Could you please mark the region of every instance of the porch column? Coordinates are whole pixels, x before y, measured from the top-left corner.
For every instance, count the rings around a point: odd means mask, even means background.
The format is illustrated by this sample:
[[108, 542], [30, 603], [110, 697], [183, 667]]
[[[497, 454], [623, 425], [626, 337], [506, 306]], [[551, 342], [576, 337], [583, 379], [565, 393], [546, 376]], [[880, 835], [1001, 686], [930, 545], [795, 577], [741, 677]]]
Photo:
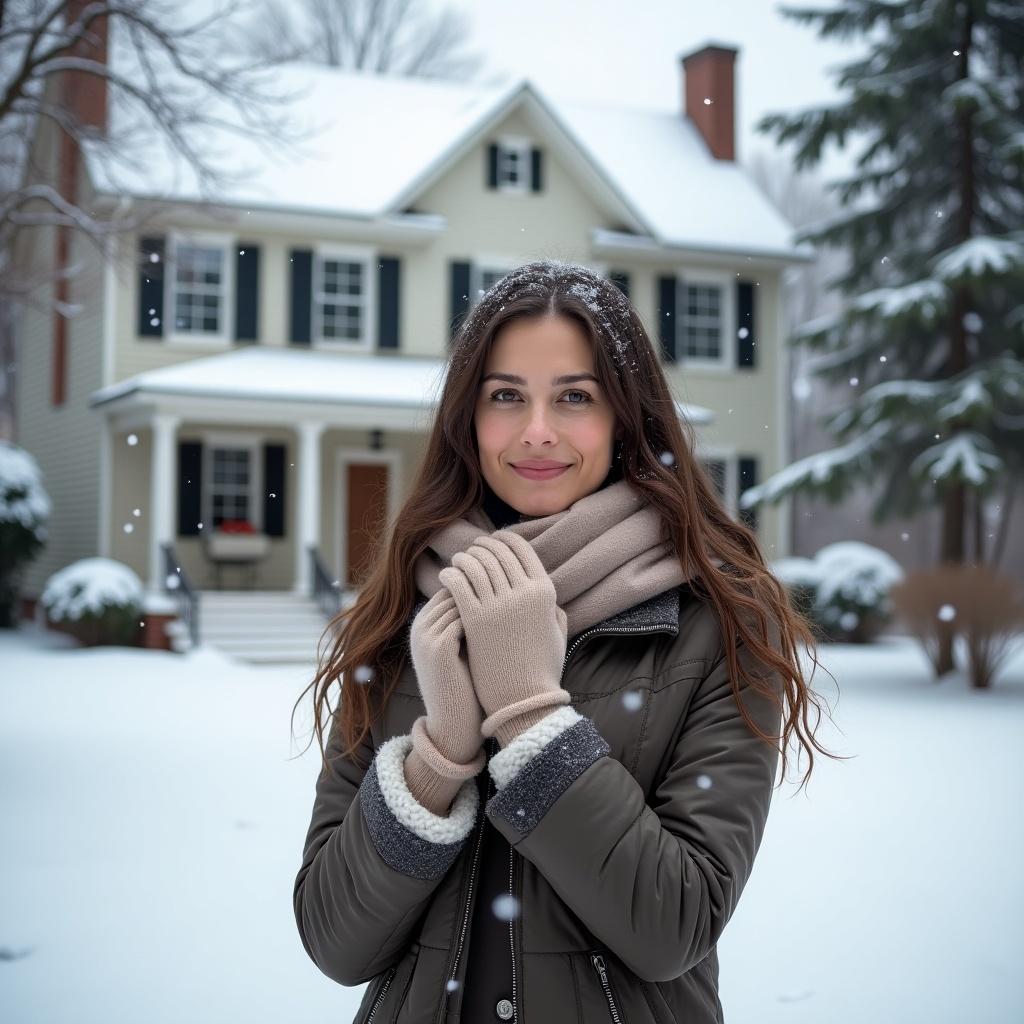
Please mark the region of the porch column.
[[175, 457], [176, 431], [181, 421], [179, 416], [157, 412], [152, 419], [152, 436], [149, 523], [149, 589], [153, 592], [162, 592], [164, 588], [164, 573], [160, 547], [162, 543], [173, 542], [175, 526], [174, 484], [176, 472]]
[[309, 552], [310, 546], [320, 544], [320, 442], [324, 427], [324, 422], [303, 421], [296, 428], [298, 441], [297, 466], [295, 551], [294, 593], [309, 596], [312, 591], [312, 575]]

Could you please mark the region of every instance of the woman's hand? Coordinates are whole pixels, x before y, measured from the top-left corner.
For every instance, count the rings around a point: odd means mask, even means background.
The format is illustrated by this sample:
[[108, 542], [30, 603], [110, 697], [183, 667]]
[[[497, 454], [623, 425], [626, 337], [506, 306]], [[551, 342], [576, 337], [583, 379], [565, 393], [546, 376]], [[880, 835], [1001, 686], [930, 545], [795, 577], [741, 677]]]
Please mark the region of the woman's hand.
[[404, 773], [407, 786], [415, 799], [435, 814], [447, 817], [454, 797], [463, 783], [479, 773], [486, 763], [481, 728], [483, 713], [474, 689], [467, 662], [460, 654], [464, 633], [457, 607], [450, 593], [443, 586], [424, 606], [414, 619], [410, 631], [410, 648], [417, 680], [427, 713], [417, 718], [412, 727], [412, 747], [405, 760]]
[[440, 579], [455, 599], [465, 632], [471, 678], [486, 718], [482, 725], [483, 736], [496, 735], [502, 747], [526, 728], [548, 715], [555, 707], [570, 703], [570, 695], [561, 688], [561, 672], [566, 650], [567, 623], [564, 611], [557, 605], [554, 585], [529, 542], [513, 532], [501, 530], [478, 538], [465, 552], [455, 553], [451, 566], [441, 570]]

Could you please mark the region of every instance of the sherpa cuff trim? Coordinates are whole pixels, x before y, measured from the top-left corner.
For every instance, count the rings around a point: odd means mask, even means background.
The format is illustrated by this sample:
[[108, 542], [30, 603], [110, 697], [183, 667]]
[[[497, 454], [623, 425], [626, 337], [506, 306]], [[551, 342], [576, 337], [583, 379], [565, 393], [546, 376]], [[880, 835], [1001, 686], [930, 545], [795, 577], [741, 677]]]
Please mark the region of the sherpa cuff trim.
[[436, 814], [415, 800], [404, 778], [404, 760], [412, 746], [412, 737], [407, 734], [390, 738], [378, 748], [360, 787], [362, 809], [372, 841], [379, 854], [394, 870], [423, 879], [435, 879], [444, 874], [454, 861], [475, 824], [480, 798], [475, 779], [469, 779], [459, 788], [447, 818]]
[[497, 818], [504, 819], [521, 838], [530, 832], [581, 774], [600, 758], [610, 753], [610, 746], [601, 735], [591, 719], [581, 715], [578, 720], [545, 745], [512, 779], [505, 787], [487, 801], [485, 811], [491, 821], [513, 841], [504, 827], [498, 826]]
[[498, 790], [504, 788], [533, 757], [548, 743], [583, 717], [570, 706], [566, 705], [559, 708], [519, 734], [509, 745], [493, 755], [488, 763], [488, 768]]

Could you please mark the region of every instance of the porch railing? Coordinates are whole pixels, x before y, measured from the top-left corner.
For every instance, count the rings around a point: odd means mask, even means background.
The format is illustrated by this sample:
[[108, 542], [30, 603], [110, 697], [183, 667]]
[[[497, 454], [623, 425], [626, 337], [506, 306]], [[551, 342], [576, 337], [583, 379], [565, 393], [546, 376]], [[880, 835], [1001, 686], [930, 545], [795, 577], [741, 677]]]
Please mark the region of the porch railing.
[[311, 563], [312, 596], [326, 617], [333, 618], [342, 609], [342, 597], [340, 585], [333, 580], [319, 551], [318, 547], [314, 544], [307, 547]]
[[[192, 584], [174, 552], [173, 545], [165, 543], [161, 545], [164, 568], [163, 581], [164, 590], [177, 601], [180, 619], [186, 624], [193, 647], [199, 645], [199, 592]], [[176, 580], [176, 584], [170, 582]]]

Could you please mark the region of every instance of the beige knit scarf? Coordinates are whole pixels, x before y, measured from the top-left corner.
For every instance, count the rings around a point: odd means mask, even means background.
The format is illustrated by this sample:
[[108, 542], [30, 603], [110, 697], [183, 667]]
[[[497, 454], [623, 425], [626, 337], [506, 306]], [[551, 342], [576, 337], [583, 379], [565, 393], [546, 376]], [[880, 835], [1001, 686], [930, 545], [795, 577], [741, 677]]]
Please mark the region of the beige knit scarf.
[[[536, 518], [524, 518], [503, 528], [528, 539], [555, 585], [557, 604], [566, 612], [568, 636], [573, 637], [590, 626], [684, 582], [695, 574], [682, 568], [671, 541], [661, 540], [662, 518], [643, 493], [623, 478], [574, 502], [563, 511]], [[435, 534], [415, 565], [416, 582], [421, 593], [431, 598], [441, 587], [439, 572], [451, 563], [453, 555], [470, 547], [479, 535], [497, 533], [494, 522], [479, 506]]]

